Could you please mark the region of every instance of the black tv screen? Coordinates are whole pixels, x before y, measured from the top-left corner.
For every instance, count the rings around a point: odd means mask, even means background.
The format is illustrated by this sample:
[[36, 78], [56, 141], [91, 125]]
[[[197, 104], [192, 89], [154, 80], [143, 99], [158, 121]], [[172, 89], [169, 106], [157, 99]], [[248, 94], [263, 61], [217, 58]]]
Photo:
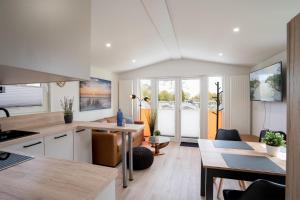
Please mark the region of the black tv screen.
[[270, 102], [275, 101], [282, 101], [283, 96], [282, 91], [282, 85], [283, 81], [282, 74], [282, 62], [278, 62], [270, 66], [250, 73], [250, 96], [252, 101], [265, 101]]

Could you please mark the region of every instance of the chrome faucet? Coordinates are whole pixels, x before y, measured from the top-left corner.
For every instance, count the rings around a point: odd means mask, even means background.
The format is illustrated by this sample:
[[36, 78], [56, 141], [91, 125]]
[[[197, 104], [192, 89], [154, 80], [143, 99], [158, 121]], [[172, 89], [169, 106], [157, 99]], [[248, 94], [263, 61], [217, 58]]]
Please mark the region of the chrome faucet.
[[3, 108], [0, 108], [0, 110], [4, 111], [6, 115], [6, 117], [10, 117], [10, 115], [7, 109]]

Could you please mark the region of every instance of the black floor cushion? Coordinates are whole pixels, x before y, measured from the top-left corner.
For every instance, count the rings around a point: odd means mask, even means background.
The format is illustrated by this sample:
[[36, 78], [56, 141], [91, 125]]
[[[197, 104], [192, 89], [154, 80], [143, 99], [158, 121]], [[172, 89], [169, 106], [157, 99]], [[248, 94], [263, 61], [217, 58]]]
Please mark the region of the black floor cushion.
[[[134, 148], [133, 149], [133, 169], [136, 170], [141, 170], [149, 168], [152, 165], [154, 158], [152, 151], [147, 148], [143, 147], [136, 147]], [[127, 166], [129, 165], [129, 159], [127, 159]], [[128, 158], [128, 152], [127, 154], [127, 158]]]

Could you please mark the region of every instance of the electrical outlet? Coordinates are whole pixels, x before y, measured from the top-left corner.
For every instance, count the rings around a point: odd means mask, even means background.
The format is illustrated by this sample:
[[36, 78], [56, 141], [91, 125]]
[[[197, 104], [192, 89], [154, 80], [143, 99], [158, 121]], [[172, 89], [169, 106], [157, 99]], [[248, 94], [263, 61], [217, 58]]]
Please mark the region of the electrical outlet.
[[5, 87], [4, 86], [0, 86], [0, 93], [5, 93]]

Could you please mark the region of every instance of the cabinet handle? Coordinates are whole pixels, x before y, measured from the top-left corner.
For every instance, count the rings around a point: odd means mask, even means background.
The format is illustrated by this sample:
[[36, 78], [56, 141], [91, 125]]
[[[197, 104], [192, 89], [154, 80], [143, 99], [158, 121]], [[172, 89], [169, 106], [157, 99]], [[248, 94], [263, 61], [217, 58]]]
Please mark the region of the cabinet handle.
[[26, 148], [34, 146], [42, 143], [41, 141], [31, 144], [27, 145], [22, 146], [24, 147], [22, 148]]
[[81, 130], [76, 130], [76, 133], [82, 132], [86, 130], [84, 129], [79, 129]]
[[64, 137], [68, 136], [66, 135], [68, 134], [64, 134], [59, 136], [54, 137], [54, 139], [58, 139]]

